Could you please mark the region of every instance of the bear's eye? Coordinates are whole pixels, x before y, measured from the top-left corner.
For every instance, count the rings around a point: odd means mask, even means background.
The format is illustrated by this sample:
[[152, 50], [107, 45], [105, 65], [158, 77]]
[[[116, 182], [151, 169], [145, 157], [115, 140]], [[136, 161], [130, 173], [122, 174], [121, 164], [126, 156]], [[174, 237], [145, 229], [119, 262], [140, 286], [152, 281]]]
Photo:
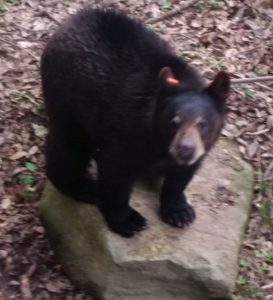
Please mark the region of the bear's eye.
[[200, 129], [201, 130], [206, 130], [208, 127], [208, 122], [205, 120], [203, 119], [198, 122], [198, 126]]
[[171, 126], [171, 130], [176, 131], [179, 126], [181, 122], [181, 120], [179, 116], [175, 116], [172, 120], [171, 118], [170, 124]]
[[174, 125], [179, 125], [181, 122], [181, 118], [179, 116], [175, 116], [171, 121], [171, 124]]

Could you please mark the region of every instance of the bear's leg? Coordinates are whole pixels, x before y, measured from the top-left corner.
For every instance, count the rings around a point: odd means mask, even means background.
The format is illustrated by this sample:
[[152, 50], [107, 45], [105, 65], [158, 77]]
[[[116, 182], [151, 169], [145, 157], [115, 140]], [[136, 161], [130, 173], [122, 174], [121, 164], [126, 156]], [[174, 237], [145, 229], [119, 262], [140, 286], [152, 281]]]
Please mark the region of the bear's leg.
[[174, 167], [167, 171], [160, 196], [160, 215], [162, 220], [167, 223], [174, 227], [183, 227], [193, 222], [195, 218], [195, 214], [194, 210], [191, 205], [187, 201], [184, 192], [186, 187], [192, 178], [198, 167], [198, 165], [195, 165], [187, 167]]
[[95, 201], [96, 195], [96, 183], [87, 176], [87, 169], [90, 159], [90, 151], [82, 144], [72, 139], [64, 137], [64, 133], [57, 134], [55, 133], [50, 133], [47, 138], [46, 145], [46, 172], [48, 177], [51, 181], [60, 191], [76, 200], [91, 203]]
[[133, 236], [135, 232], [142, 230], [146, 225], [146, 220], [135, 210], [129, 206], [129, 199], [135, 177], [129, 175], [121, 174], [119, 168], [114, 168], [110, 161], [108, 165], [106, 162], [103, 164], [99, 164], [99, 186], [98, 205], [110, 229], [124, 237], [129, 237]]

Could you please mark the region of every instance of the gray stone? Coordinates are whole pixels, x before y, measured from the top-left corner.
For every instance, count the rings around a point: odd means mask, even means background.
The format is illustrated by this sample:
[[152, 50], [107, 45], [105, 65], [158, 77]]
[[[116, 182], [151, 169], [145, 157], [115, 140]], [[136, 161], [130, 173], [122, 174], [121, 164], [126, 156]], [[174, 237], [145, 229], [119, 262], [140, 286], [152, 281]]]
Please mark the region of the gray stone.
[[125, 239], [109, 231], [97, 209], [90, 205], [76, 202], [62, 195], [49, 183], [46, 188], [40, 203], [40, 212], [42, 220], [47, 228], [50, 240], [66, 273], [77, 286], [89, 293], [96, 299], [113, 300], [202, 300], [225, 297], [233, 290], [237, 274], [237, 258], [248, 217], [252, 192], [253, 175], [251, 167], [241, 159], [237, 147], [228, 140], [220, 140], [207, 158], [203, 166], [190, 185], [186, 193], [197, 211], [197, 219], [191, 226], [185, 229], [179, 229], [173, 228], [161, 222], [157, 215], [158, 207], [158, 192], [136, 185], [132, 197], [131, 204], [148, 219], [148, 228], [130, 239]]

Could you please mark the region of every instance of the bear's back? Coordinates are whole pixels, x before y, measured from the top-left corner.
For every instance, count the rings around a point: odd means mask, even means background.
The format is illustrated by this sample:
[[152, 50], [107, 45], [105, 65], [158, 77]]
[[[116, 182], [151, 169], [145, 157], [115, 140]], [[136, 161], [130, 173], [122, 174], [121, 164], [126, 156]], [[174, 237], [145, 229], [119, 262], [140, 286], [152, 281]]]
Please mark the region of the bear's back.
[[122, 81], [133, 73], [142, 72], [144, 76], [145, 70], [157, 75], [162, 65], [168, 65], [168, 61], [171, 50], [167, 43], [152, 31], [148, 29], [140, 22], [130, 18], [121, 12], [117, 11], [84, 9], [75, 15], [56, 32], [49, 42], [44, 52], [42, 59], [42, 70], [44, 65], [51, 65], [55, 73], [59, 70], [67, 76], [73, 71], [73, 74], [77, 74], [77, 78], [83, 79], [81, 75], [94, 76], [103, 84], [105, 80], [110, 80], [109, 75], [111, 75], [111, 80], [116, 80], [122, 76]]
[[128, 133], [133, 127], [146, 128], [151, 123], [157, 100], [159, 71], [164, 67], [169, 66], [177, 79], [181, 80], [187, 88], [202, 85], [200, 76], [188, 65], [176, 55], [168, 44], [155, 33], [136, 20], [132, 19], [121, 12], [110, 10], [100, 10], [84, 9], [69, 19], [53, 36], [48, 43], [42, 56], [41, 68], [43, 92], [51, 121], [56, 120], [59, 124], [61, 119], [69, 123], [81, 124], [81, 127], [90, 128], [98, 128], [97, 123], [104, 133], [110, 130], [125, 131], [124, 126], [125, 122]]
[[[41, 70], [43, 91], [50, 116], [56, 115], [60, 109], [59, 115], [69, 114], [74, 116], [77, 112], [82, 115], [86, 113], [86, 118], [107, 119], [108, 124], [110, 116], [114, 123], [114, 115], [119, 120], [126, 115], [137, 118], [143, 115], [152, 114], [154, 109], [154, 102], [158, 81], [158, 75], [161, 68], [165, 66], [172, 66], [175, 74], [177, 68], [181, 68], [182, 62], [172, 51], [168, 44], [155, 33], [140, 22], [129, 17], [119, 11], [95, 9], [83, 9], [72, 17], [63, 25], [57, 31], [49, 41], [42, 55]], [[113, 105], [117, 106], [113, 114]], [[83, 117], [79, 117], [82, 121]]]

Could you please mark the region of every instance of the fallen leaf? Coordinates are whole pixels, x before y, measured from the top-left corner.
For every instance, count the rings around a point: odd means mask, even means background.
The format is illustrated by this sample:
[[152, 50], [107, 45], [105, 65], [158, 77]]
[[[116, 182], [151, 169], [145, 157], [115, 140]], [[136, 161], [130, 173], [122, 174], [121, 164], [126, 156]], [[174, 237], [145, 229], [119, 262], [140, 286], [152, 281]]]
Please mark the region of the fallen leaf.
[[243, 146], [239, 146], [239, 149], [242, 155], [243, 154], [244, 156], [245, 152], [245, 147]]
[[25, 165], [26, 168], [31, 171], [34, 172], [38, 169], [37, 168], [36, 164], [35, 164], [31, 162], [26, 162]]
[[246, 148], [246, 154], [249, 159], [252, 159], [257, 152], [259, 145], [259, 143], [255, 140], [253, 143], [249, 144]]
[[9, 71], [9, 68], [3, 64], [0, 64], [0, 75], [3, 75]]
[[37, 20], [33, 23], [33, 30], [36, 31], [42, 31], [46, 29], [45, 23], [41, 21], [39, 19]]
[[42, 138], [46, 136], [48, 132], [47, 128], [41, 125], [36, 124], [32, 123], [33, 131], [34, 129], [34, 134], [38, 137]]
[[222, 135], [224, 135], [224, 136], [232, 138], [238, 135], [239, 131], [236, 125], [227, 123], [222, 131]]
[[62, 291], [63, 285], [62, 286], [61, 282], [57, 281], [55, 282], [50, 282], [46, 283], [46, 287], [49, 292], [56, 293], [60, 293]]
[[200, 28], [202, 24], [201, 23], [199, 20], [192, 20], [190, 24], [192, 26], [190, 27], [196, 28]]
[[39, 149], [36, 145], [34, 146], [33, 146], [29, 149], [28, 154], [30, 156], [31, 156], [37, 153]]
[[269, 129], [273, 128], [273, 115], [271, 115], [267, 117], [267, 127], [271, 128]]
[[4, 198], [1, 203], [1, 208], [5, 210], [9, 208], [11, 206], [11, 202], [10, 198]]
[[19, 151], [15, 153], [8, 158], [11, 160], [16, 160], [20, 159], [28, 154], [26, 153], [28, 152], [23, 151]]
[[172, 4], [170, 0], [163, 0], [163, 4], [162, 5], [163, 9], [167, 9], [171, 7]]
[[0, 146], [4, 144], [5, 140], [3, 136], [0, 136]]
[[0, 252], [0, 257], [3, 258], [7, 258], [8, 256], [8, 251], [4, 250], [1, 249]]
[[22, 298], [24, 300], [31, 300], [33, 299], [31, 290], [30, 285], [29, 278], [25, 275], [24, 274], [21, 278], [20, 283], [20, 287]]
[[19, 47], [25, 49], [25, 48], [29, 48], [33, 46], [33, 43], [26, 41], [19, 41], [18, 44]]
[[31, 184], [34, 182], [34, 177], [32, 175], [26, 174], [21, 174], [19, 177], [21, 183], [26, 185]]

